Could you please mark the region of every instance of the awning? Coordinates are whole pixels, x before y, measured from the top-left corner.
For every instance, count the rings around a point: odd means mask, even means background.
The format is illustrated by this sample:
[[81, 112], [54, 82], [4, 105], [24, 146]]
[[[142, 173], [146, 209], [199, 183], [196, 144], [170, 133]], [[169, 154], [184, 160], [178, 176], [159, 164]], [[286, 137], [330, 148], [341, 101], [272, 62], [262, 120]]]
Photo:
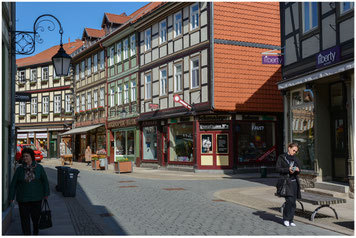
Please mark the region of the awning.
[[285, 81], [278, 83], [278, 89], [281, 90], [301, 84], [306, 83], [325, 77], [340, 73], [354, 68], [354, 61], [350, 61], [352, 62], [348, 62], [341, 64], [319, 71], [310, 74]]
[[95, 125], [83, 127], [75, 128], [66, 132], [61, 134], [62, 135], [78, 134], [87, 132], [88, 131], [95, 129], [99, 127], [104, 126], [104, 124], [98, 124], [100, 125]]

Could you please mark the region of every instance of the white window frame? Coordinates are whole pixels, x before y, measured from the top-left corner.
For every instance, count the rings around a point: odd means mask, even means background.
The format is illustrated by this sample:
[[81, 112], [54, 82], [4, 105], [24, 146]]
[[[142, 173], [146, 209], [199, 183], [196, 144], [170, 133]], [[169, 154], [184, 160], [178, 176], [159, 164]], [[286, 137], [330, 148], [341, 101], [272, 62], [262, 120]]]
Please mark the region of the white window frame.
[[147, 51], [151, 49], [151, 43], [152, 45], [151, 38], [151, 28], [147, 28], [149, 29], [146, 29], [144, 33], [145, 43], [145, 51]]
[[[174, 37], [176, 37], [182, 35], [182, 13], [180, 12], [176, 12], [178, 13], [174, 14]], [[180, 15], [180, 19], [178, 21], [177, 19], [177, 15]]]
[[118, 88], [118, 105], [122, 105], [122, 85], [119, 85]]
[[[200, 86], [200, 68], [200, 58], [198, 55], [197, 57], [191, 58], [190, 61], [190, 81], [191, 89], [199, 88]], [[193, 74], [195, 74], [196, 70], [198, 74], [197, 81], [198, 82], [193, 82]], [[198, 61], [199, 66], [198, 67], [194, 67], [193, 65], [195, 61]], [[197, 85], [192, 84], [194, 83], [197, 83]]]
[[[166, 68], [162, 68], [160, 71], [160, 96], [166, 96], [167, 94], [167, 70]], [[163, 76], [163, 72], [165, 72], [165, 76]]]
[[100, 88], [100, 96], [99, 94], [100, 98], [100, 106], [103, 107], [104, 107], [105, 101], [105, 88], [103, 87], [104, 88]]
[[115, 100], [114, 102], [115, 96], [115, 91], [114, 87], [111, 87], [110, 90], [110, 107], [114, 107], [115, 105]]
[[37, 80], [37, 69], [31, 69], [30, 74], [30, 82], [36, 82]]
[[20, 107], [19, 110], [20, 116], [22, 116], [26, 115], [26, 103], [24, 102], [20, 102], [19, 107]]
[[130, 55], [131, 57], [135, 55], [136, 53], [136, 43], [135, 34], [133, 34], [132, 36], [131, 34], [130, 41]]
[[94, 54], [94, 58], [93, 62], [94, 66], [93, 69], [94, 67], [94, 72], [95, 74], [98, 70], [98, 55], [96, 54]]
[[76, 99], [76, 105], [77, 113], [81, 112], [80, 111], [80, 96], [77, 96]]
[[98, 90], [94, 90], [93, 97], [93, 104], [94, 102], [93, 107], [94, 108], [98, 108]]
[[[145, 99], [148, 100], [146, 99], [151, 99], [152, 97], [152, 80], [150, 72], [149, 74], [146, 74], [145, 77]], [[148, 80], [149, 77], [149, 82]]]
[[66, 113], [71, 112], [71, 96], [70, 94], [66, 94], [65, 97], [65, 111]]
[[[49, 70], [48, 66], [46, 67], [42, 67], [42, 81], [48, 81], [49, 77]], [[55, 75], [55, 71], [53, 66], [54, 73]]]
[[81, 79], [84, 79], [85, 77], [85, 63], [84, 59], [81, 63]]
[[[303, 27], [302, 25], [303, 32], [304, 34], [310, 32], [319, 27], [319, 21], [318, 6], [318, 2], [302, 2], [302, 21]], [[309, 15], [308, 13], [309, 21], [309, 28], [307, 31], [305, 28], [305, 9], [305, 3], [308, 4], [309, 4]], [[316, 3], [317, 9], [317, 25], [313, 27], [313, 3]]]
[[85, 111], [86, 110], [85, 105], [86, 107], [85, 102], [85, 94], [80, 95], [82, 96], [81, 101], [81, 111]]
[[122, 60], [122, 49], [121, 42], [120, 42], [116, 44], [117, 48], [117, 63], [120, 63]]
[[128, 58], [129, 50], [129, 45], [128, 38], [126, 38], [125, 40], [124, 38], [123, 45], [123, 60], [126, 60]]
[[[162, 44], [166, 42], [167, 40], [167, 22], [166, 20], [162, 20], [159, 24], [159, 36], [160, 44]], [[164, 26], [161, 25], [164, 24]]]
[[92, 61], [91, 63], [91, 58], [90, 56], [87, 60], [87, 75], [91, 75], [91, 69], [92, 71], [91, 67]]
[[100, 70], [104, 70], [105, 66], [105, 56], [104, 51], [103, 49], [100, 53]]
[[339, 3], [340, 5], [340, 15], [343, 15], [353, 10], [354, 8], [354, 2], [347, 2], [350, 3], [350, 9], [344, 10], [344, 6], [343, 3], [345, 2], [341, 2]]
[[[197, 3], [190, 6], [190, 30], [193, 30], [199, 28], [199, 3]], [[198, 9], [195, 11], [193, 11], [193, 8], [196, 6], [198, 6]]]
[[38, 99], [36, 98], [31, 98], [31, 115], [37, 115], [38, 110], [37, 109], [38, 103]]
[[61, 95], [55, 95], [54, 98], [54, 113], [61, 113]]
[[79, 81], [79, 75], [80, 71], [79, 67], [80, 68], [79, 66], [81, 65], [77, 64], [76, 67], [76, 76], [75, 76], [77, 81], [78, 79]]
[[42, 110], [42, 114], [48, 115], [49, 113], [49, 98], [50, 97], [46, 96], [42, 98], [42, 108], [43, 106]]
[[130, 84], [126, 83], [124, 85], [124, 100], [123, 102], [124, 104], [128, 104], [130, 102], [129, 99], [129, 85]]
[[131, 102], [135, 102], [136, 100], [136, 96], [137, 98], [136, 93], [136, 81], [131, 81]]
[[87, 104], [87, 109], [90, 110], [92, 109], [92, 103], [91, 96], [91, 92], [88, 92], [87, 95], [87, 102], [88, 106]]
[[25, 83], [26, 81], [26, 71], [24, 70], [20, 71], [19, 72], [19, 77], [18, 75], [19, 81], [19, 83]]
[[[174, 92], [182, 92], [182, 85], [183, 65], [182, 63], [179, 63], [174, 65]], [[177, 66], [180, 66], [181, 70], [180, 69], [180, 74], [177, 73]], [[180, 76], [179, 78], [178, 80], [178, 76]]]
[[115, 50], [113, 45], [111, 48], [110, 46], [109, 53], [109, 67], [110, 67], [114, 65], [114, 60]]

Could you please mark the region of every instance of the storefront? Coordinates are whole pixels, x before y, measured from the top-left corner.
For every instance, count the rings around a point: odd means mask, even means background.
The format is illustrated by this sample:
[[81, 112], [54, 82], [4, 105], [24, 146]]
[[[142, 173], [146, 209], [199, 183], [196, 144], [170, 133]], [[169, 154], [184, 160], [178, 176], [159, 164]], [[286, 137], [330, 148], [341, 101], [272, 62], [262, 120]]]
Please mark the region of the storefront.
[[156, 120], [151, 122], [144, 122], [142, 126], [141, 134], [142, 142], [142, 162], [150, 162], [157, 163], [158, 161], [158, 135], [157, 124]]
[[[169, 124], [169, 154], [168, 159], [169, 157], [168, 164], [188, 164], [193, 165], [195, 161], [194, 158], [194, 130], [192, 122], [182, 122], [180, 123]], [[165, 147], [168, 147], [167, 143]]]

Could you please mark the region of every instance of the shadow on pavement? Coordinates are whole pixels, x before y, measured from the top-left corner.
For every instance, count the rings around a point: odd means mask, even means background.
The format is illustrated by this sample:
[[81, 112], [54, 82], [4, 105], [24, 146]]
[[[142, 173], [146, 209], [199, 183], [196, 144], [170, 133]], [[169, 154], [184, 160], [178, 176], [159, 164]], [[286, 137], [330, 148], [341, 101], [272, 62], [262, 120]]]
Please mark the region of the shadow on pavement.
[[334, 224], [347, 228], [351, 230], [354, 230], [354, 223], [353, 221], [350, 221], [346, 222], [334, 222]]
[[281, 224], [283, 223], [283, 219], [278, 217], [275, 215], [268, 213], [264, 211], [258, 211], [251, 213], [253, 214], [260, 217], [260, 218], [264, 220], [276, 222], [276, 223]]
[[[45, 167], [50, 185], [51, 189], [61, 197], [62, 197], [65, 202], [67, 209], [76, 233], [76, 235], [127, 235], [124, 229], [118, 223], [114, 218], [112, 213], [104, 206], [92, 204], [90, 200], [81, 186], [79, 182], [77, 182], [76, 197], [63, 197], [62, 192], [57, 192], [55, 188], [57, 184], [57, 170], [49, 167]], [[80, 172], [77, 177], [80, 178]], [[53, 213], [52, 216], [56, 216]]]

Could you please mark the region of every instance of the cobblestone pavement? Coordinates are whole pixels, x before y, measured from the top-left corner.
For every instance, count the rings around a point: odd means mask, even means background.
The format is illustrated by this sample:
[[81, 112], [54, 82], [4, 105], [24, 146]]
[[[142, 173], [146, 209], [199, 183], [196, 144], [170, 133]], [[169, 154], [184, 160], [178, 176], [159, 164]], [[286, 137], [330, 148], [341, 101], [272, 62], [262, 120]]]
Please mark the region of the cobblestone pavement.
[[[260, 183], [237, 179], [211, 180], [155, 180], [133, 177], [128, 174], [112, 174], [99, 171], [81, 170], [79, 175], [76, 200], [87, 212], [73, 210], [72, 215], [91, 217], [91, 220], [97, 223], [96, 232], [114, 235], [122, 234], [131, 235], [306, 235], [310, 236], [317, 235], [341, 235], [335, 232], [296, 221], [297, 227], [285, 227], [281, 225], [281, 218], [271, 214], [220, 200], [212, 195], [217, 191], [231, 188], [261, 186]], [[53, 182], [56, 178], [56, 173], [54, 169], [47, 173]], [[71, 220], [79, 226], [88, 226], [79, 222], [83, 219], [75, 219]], [[71, 208], [77, 207], [73, 201]], [[53, 169], [55, 166], [47, 165]]]

